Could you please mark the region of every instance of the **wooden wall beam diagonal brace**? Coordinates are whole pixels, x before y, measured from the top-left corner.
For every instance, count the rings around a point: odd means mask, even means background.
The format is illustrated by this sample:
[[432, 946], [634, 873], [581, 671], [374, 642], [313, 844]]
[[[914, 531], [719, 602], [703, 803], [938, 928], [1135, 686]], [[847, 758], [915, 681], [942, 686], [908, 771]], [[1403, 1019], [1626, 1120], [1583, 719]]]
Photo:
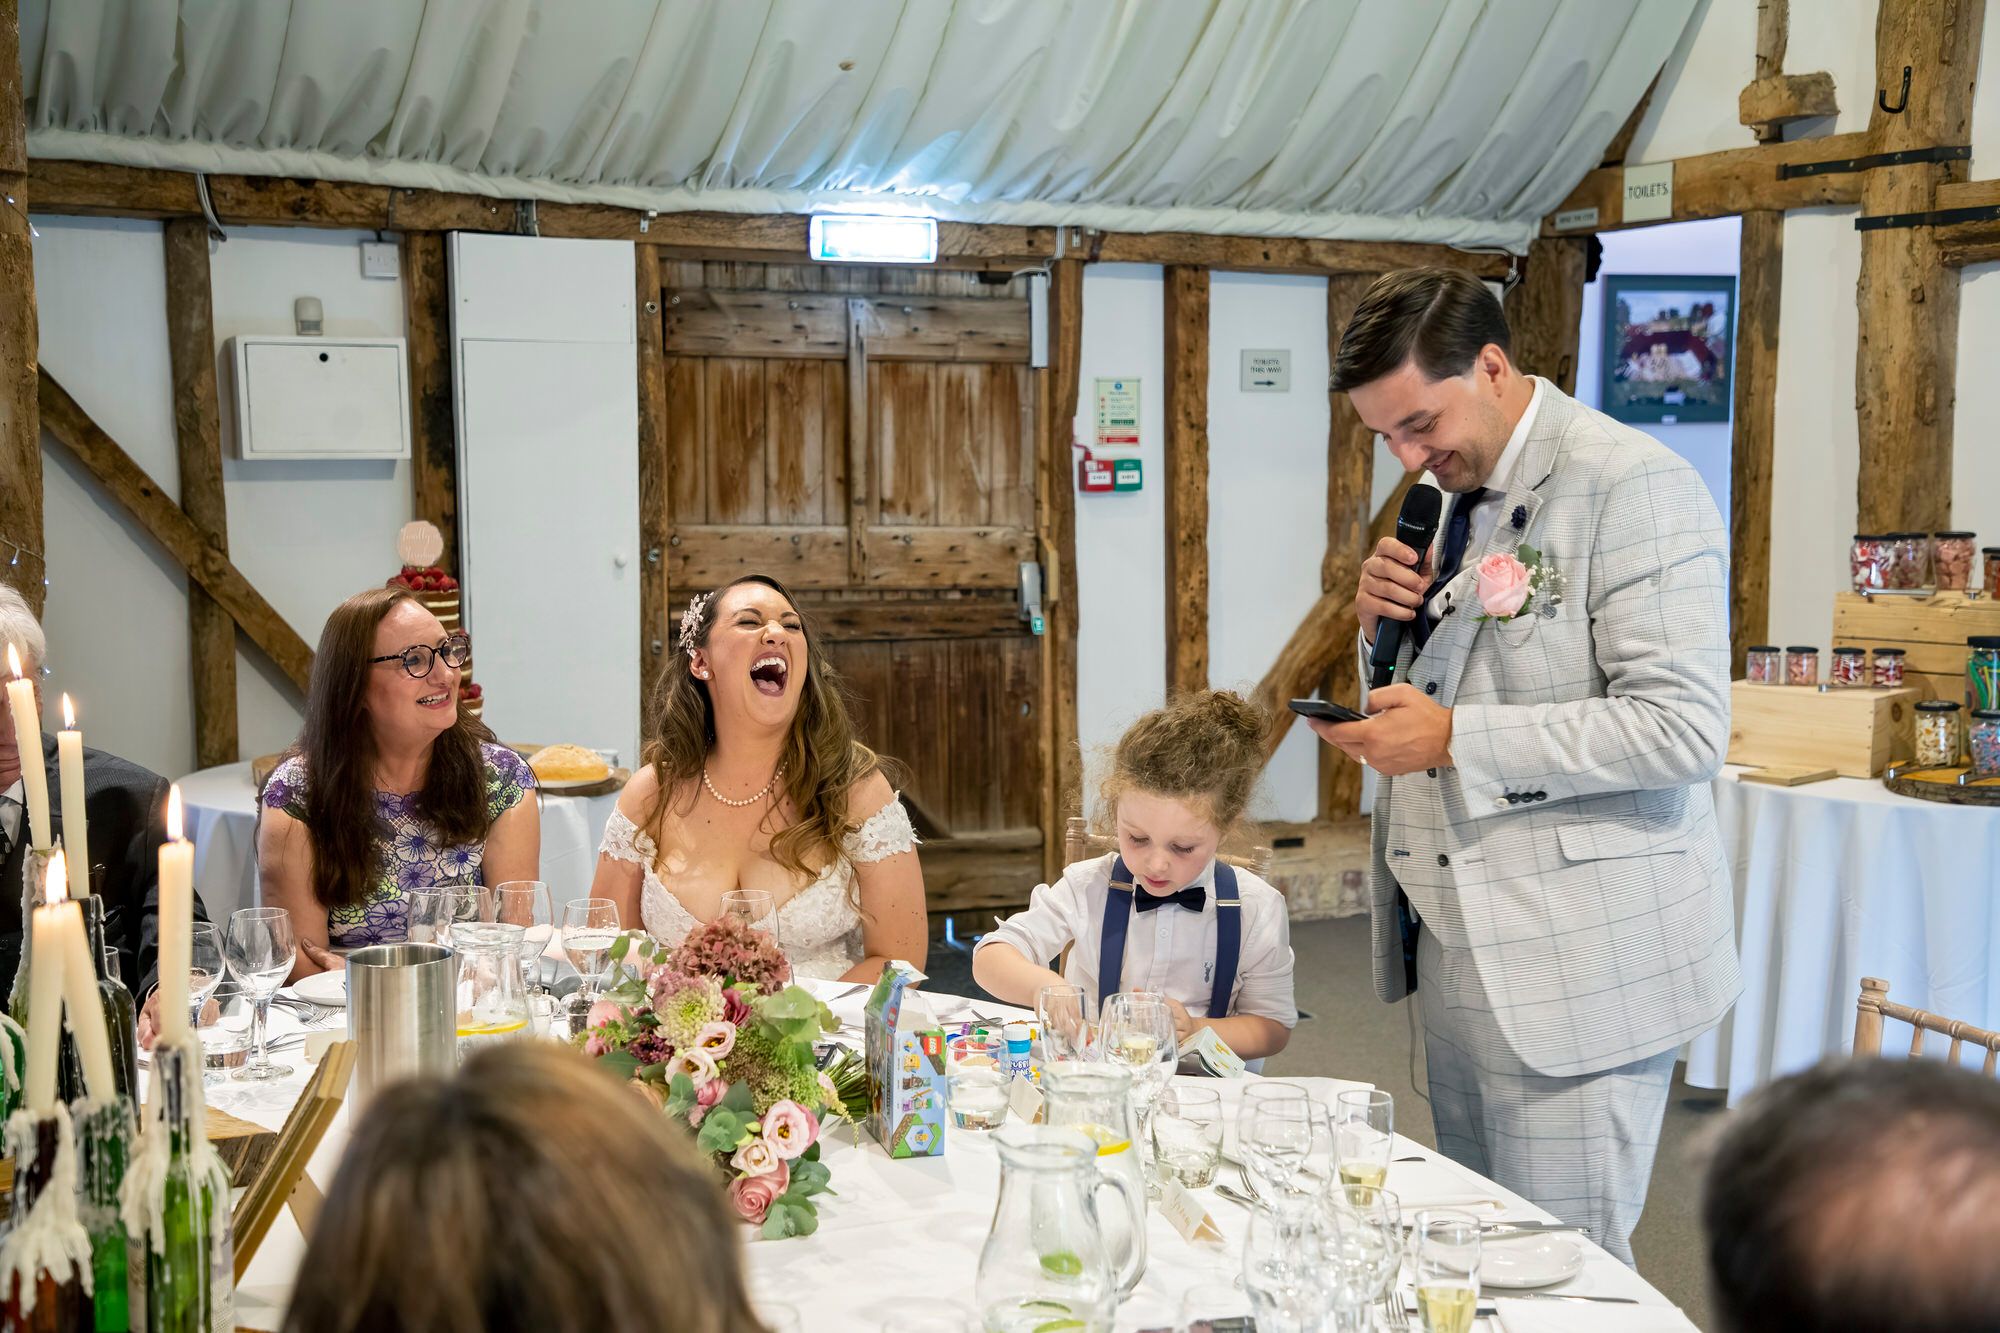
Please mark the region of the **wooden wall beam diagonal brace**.
[[[209, 239], [204, 221], [173, 218], [163, 228], [166, 306], [181, 507], [215, 549], [226, 555], [228, 547], [212, 305]], [[236, 622], [213, 596], [196, 583], [188, 587], [191, 658], [197, 767], [207, 768], [239, 760], [236, 640]]]
[[40, 371], [38, 400], [42, 425], [185, 570], [225, 608], [250, 640], [303, 692], [309, 683], [313, 654], [307, 644], [181, 508], [172, 502], [121, 446], [105, 432], [46, 370]]

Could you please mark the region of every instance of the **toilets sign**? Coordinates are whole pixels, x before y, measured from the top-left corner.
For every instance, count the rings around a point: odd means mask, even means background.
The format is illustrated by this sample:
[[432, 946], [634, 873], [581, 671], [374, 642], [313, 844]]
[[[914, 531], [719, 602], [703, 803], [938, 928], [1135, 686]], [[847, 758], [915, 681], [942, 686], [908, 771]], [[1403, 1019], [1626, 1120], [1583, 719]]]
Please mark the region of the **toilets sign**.
[[1622, 220], [1626, 223], [1669, 220], [1673, 215], [1673, 161], [1663, 163], [1625, 168], [1623, 174], [1623, 205]]

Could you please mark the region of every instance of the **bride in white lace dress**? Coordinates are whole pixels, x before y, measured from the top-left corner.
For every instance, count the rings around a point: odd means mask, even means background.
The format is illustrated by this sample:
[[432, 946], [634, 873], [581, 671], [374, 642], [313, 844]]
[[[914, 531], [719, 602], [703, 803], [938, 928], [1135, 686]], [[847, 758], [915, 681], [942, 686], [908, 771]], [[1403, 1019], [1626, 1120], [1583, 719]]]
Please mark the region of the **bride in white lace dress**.
[[776, 904], [781, 945], [801, 977], [873, 981], [889, 957], [924, 963], [929, 930], [911, 820], [870, 752], [855, 741], [845, 708], [788, 592], [775, 580], [752, 575], [692, 603], [680, 626], [686, 669], [670, 668], [662, 679], [644, 765], [625, 787], [601, 844], [593, 894], [617, 901], [622, 919], [671, 944], [720, 911], [722, 895], [738, 888], [768, 891]]

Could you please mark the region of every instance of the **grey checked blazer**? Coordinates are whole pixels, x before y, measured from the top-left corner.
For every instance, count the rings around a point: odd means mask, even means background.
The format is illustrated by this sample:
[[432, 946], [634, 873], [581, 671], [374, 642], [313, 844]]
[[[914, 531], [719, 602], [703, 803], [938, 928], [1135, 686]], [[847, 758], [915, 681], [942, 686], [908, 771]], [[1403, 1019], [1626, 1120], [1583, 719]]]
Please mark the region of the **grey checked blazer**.
[[1529, 611], [1513, 621], [1480, 620], [1472, 573], [1482, 553], [1469, 550], [1452, 590], [1458, 607], [1439, 621], [1423, 652], [1412, 661], [1408, 635], [1397, 677], [1453, 709], [1452, 767], [1382, 781], [1374, 805], [1371, 885], [1376, 991], [1387, 1002], [1407, 993], [1395, 901], [1399, 885], [1446, 953], [1441, 989], [1461, 1044], [1476, 1056], [1557, 1077], [1606, 1070], [1671, 1048], [1718, 1023], [1739, 991], [1732, 892], [1708, 785], [1722, 764], [1730, 730], [1726, 533], [1704, 483], [1690, 465], [1652, 438], [1589, 409], [1547, 383], [1484, 554], [1529, 545], [1566, 576], [1566, 592], [1553, 617]]

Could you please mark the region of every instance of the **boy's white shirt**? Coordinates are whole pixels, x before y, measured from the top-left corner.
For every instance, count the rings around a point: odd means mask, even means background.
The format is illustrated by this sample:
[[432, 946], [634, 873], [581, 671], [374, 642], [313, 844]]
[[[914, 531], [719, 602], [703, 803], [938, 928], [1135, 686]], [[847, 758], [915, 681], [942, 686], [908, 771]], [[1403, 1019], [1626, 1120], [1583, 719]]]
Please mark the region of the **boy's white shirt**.
[[[1074, 943], [1062, 974], [1096, 998], [1102, 921], [1115, 853], [1070, 865], [1055, 884], [1036, 886], [1027, 910], [1013, 915], [983, 937], [978, 947], [1004, 941], [1038, 964], [1051, 965], [1065, 946]], [[1171, 904], [1143, 914], [1131, 907], [1120, 988], [1159, 991], [1182, 1003], [1193, 1017], [1208, 1017], [1216, 944], [1216, 913], [1212, 861], [1194, 882], [1210, 890], [1199, 914]], [[1231, 1016], [1255, 1015], [1293, 1029], [1298, 1021], [1293, 984], [1294, 961], [1285, 899], [1276, 889], [1250, 871], [1236, 869], [1241, 921], [1240, 950]]]

